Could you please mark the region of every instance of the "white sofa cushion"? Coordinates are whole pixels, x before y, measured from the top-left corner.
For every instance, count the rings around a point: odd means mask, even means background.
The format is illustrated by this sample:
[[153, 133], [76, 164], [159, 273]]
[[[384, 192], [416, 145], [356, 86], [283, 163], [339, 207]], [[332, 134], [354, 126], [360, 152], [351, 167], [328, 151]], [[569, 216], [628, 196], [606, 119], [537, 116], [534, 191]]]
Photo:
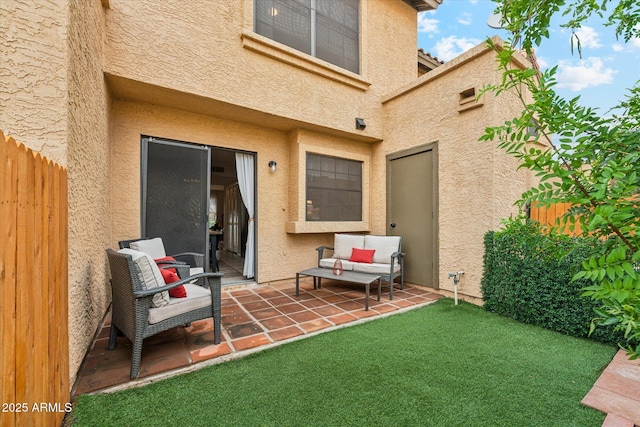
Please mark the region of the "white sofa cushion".
[[342, 260], [349, 260], [351, 256], [353, 248], [357, 248], [364, 249], [365, 236], [363, 235], [339, 234], [335, 234], [334, 241], [334, 252], [333, 257], [338, 258]]
[[[366, 273], [380, 275], [390, 275], [390, 263], [354, 263], [353, 267], [353, 271], [362, 273]], [[400, 267], [398, 264], [394, 264], [394, 273], [400, 271]]]
[[[131, 256], [134, 262], [139, 268], [141, 276], [139, 278], [146, 289], [150, 289], [165, 286], [166, 284], [158, 267], [153, 258], [147, 253], [127, 248], [118, 250], [119, 253], [127, 254]], [[169, 295], [167, 291], [164, 291], [153, 296], [152, 305], [155, 307], [161, 307], [169, 304]]]
[[380, 263], [391, 264], [391, 255], [395, 252], [399, 252], [400, 236], [384, 236], [366, 235], [364, 238], [364, 249], [375, 249], [373, 257], [373, 263]]
[[153, 260], [163, 258], [167, 256], [165, 250], [162, 239], [158, 237], [158, 238], [149, 239], [141, 240], [134, 242], [130, 242], [130, 248], [139, 251], [144, 252], [150, 255]]
[[187, 294], [187, 298], [175, 298], [171, 297], [167, 305], [149, 310], [149, 316], [148, 320], [151, 325], [159, 322], [200, 308], [211, 307], [212, 302], [211, 297], [211, 293], [209, 289], [197, 285], [189, 284], [184, 284], [185, 289]]
[[[320, 267], [326, 268], [333, 269], [335, 261], [338, 259], [334, 258], [325, 258], [320, 260]], [[354, 269], [354, 263], [347, 260], [341, 260], [342, 265], [344, 271], [350, 271]]]

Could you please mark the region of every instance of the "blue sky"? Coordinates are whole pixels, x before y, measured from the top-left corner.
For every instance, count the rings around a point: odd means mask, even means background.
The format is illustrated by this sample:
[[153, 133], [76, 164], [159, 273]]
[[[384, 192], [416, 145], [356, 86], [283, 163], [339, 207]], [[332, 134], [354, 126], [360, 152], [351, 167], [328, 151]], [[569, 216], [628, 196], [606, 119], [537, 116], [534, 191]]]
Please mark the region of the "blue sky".
[[[598, 108], [600, 113], [604, 114], [628, 94], [626, 89], [634, 85], [640, 78], [640, 37], [625, 43], [621, 40], [616, 40], [613, 28], [604, 26], [601, 20], [595, 19], [588, 22], [578, 32], [582, 46], [582, 59], [578, 56], [576, 48], [572, 56], [570, 39], [571, 31], [559, 27], [561, 17], [553, 22], [550, 31], [550, 39], [544, 40], [541, 46], [536, 49], [536, 55], [542, 69], [558, 66], [556, 92], [567, 100], [580, 95], [582, 105]], [[427, 12], [418, 14], [418, 47], [442, 60], [447, 61], [482, 42], [488, 37], [497, 35], [507, 40], [507, 31], [490, 28], [487, 24], [487, 20], [495, 8], [495, 4], [490, 0], [444, 0], [435, 12]]]

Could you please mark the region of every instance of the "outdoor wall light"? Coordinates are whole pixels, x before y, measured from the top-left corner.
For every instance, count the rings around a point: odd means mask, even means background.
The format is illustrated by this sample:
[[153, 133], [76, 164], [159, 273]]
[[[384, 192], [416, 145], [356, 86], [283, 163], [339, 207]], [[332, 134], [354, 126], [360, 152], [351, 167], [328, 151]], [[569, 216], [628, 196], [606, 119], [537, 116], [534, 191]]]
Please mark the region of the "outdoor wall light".
[[269, 168], [270, 168], [271, 172], [275, 172], [276, 171], [276, 167], [277, 165], [276, 161], [272, 160], [270, 160], [268, 164]]
[[364, 130], [366, 126], [364, 119], [360, 118], [356, 118], [355, 120], [356, 124], [356, 129], [359, 130]]

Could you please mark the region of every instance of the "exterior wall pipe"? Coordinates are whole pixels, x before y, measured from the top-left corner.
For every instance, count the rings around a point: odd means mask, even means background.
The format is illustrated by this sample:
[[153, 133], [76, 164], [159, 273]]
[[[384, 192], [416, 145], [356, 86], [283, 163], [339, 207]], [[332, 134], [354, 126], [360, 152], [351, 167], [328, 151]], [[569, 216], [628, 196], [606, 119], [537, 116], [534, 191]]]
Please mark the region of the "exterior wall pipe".
[[454, 298], [455, 304], [457, 307], [458, 303], [458, 288], [457, 286], [460, 279], [464, 272], [462, 269], [461, 271], [453, 272], [449, 272], [448, 274], [448, 278], [453, 278], [454, 282]]

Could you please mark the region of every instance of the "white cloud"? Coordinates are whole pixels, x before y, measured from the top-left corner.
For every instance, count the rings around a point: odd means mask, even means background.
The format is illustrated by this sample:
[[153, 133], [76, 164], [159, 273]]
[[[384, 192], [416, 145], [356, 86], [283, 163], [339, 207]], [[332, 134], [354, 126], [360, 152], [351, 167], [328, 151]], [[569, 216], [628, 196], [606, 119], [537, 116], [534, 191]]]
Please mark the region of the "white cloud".
[[433, 48], [433, 53], [441, 60], [447, 61], [472, 48], [481, 43], [481, 40], [473, 38], [451, 36], [440, 39]]
[[457, 18], [457, 22], [462, 25], [468, 26], [469, 25], [472, 23], [472, 16], [470, 13], [466, 12], [464, 12]]
[[611, 45], [613, 51], [616, 52], [620, 52], [624, 50], [624, 46], [618, 43], [615, 43]]
[[417, 21], [418, 28], [418, 32], [425, 33], [439, 33], [438, 25], [440, 21], [429, 16], [433, 13], [427, 12], [418, 13], [418, 23]]
[[559, 88], [567, 88], [573, 91], [578, 91], [590, 87], [613, 83], [613, 78], [617, 71], [610, 68], [606, 68], [601, 58], [597, 57], [590, 57], [579, 61], [575, 65], [570, 61], [563, 60], [558, 62], [558, 70], [557, 79]]
[[536, 56], [536, 59], [540, 68], [544, 70], [544, 69], [548, 68], [549, 64], [549, 61], [544, 57], [540, 57]]
[[599, 40], [599, 34], [591, 27], [585, 26], [578, 29], [575, 32], [580, 42], [582, 48], [591, 48], [595, 49], [603, 46]]

